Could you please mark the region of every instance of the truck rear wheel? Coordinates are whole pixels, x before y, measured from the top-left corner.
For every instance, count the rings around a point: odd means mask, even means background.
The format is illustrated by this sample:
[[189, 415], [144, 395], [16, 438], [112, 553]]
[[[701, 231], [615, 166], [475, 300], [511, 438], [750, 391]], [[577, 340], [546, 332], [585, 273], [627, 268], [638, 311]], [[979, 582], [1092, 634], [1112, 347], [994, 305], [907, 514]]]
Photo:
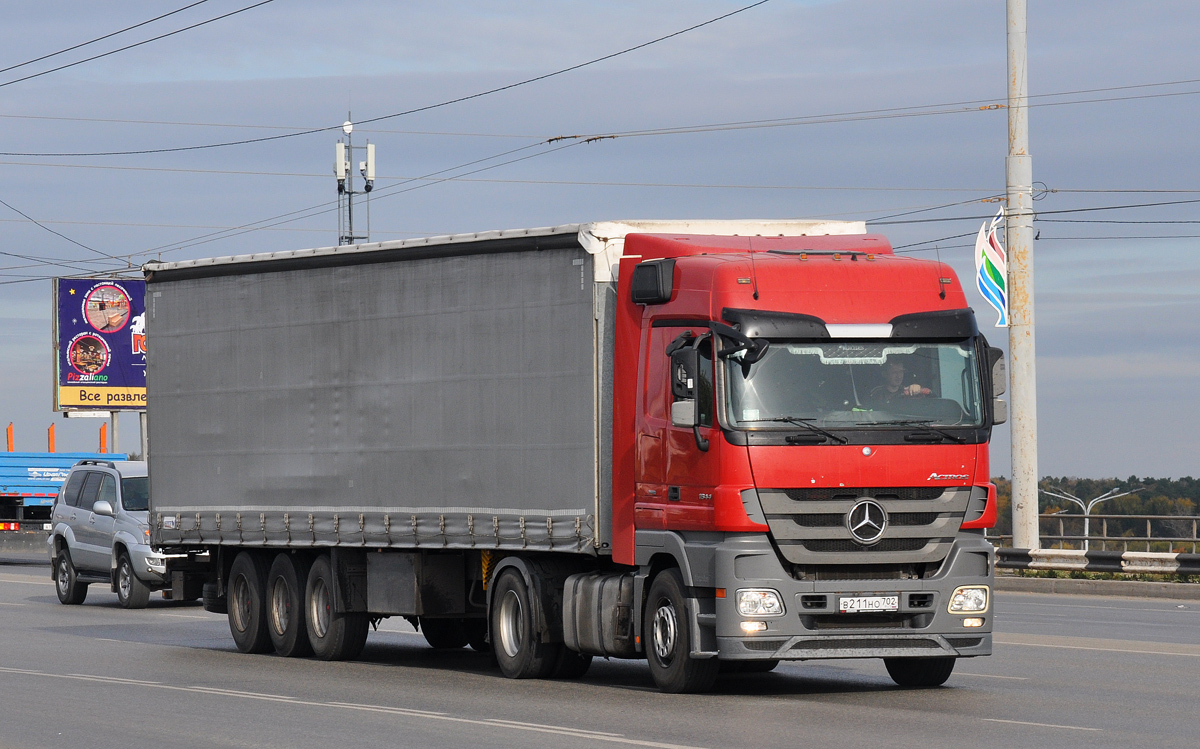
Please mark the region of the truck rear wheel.
[[912, 688], [921, 688], [936, 687], [944, 684], [951, 674], [957, 659], [952, 657], [943, 657], [884, 658], [884, 664], [892, 680], [901, 687]]
[[685, 586], [678, 570], [673, 568], [661, 571], [654, 579], [650, 587], [644, 617], [643, 641], [646, 645], [647, 657], [654, 681], [661, 691], [673, 693], [691, 693], [707, 691], [713, 686], [720, 669], [720, 661], [715, 658], [695, 659], [690, 657], [692, 643], [686, 605]]
[[87, 584], [79, 581], [68, 550], [64, 547], [58, 554], [55, 560], [55, 572], [54, 577], [57, 596], [61, 603], [65, 605], [77, 605], [83, 603], [87, 594]]
[[232, 636], [239, 650], [244, 653], [264, 653], [270, 651], [272, 647], [267, 629], [264, 591], [265, 571], [264, 566], [258, 556], [244, 551], [237, 555], [231, 567], [227, 598], [228, 619]]
[[335, 611], [333, 573], [329, 557], [323, 554], [314, 561], [308, 575], [305, 593], [306, 621], [309, 642], [316, 657], [323, 660], [352, 660], [360, 655], [365, 645], [370, 623], [366, 613], [358, 612], [339, 613]]
[[506, 568], [498, 576], [494, 584], [489, 615], [493, 649], [501, 671], [507, 678], [544, 678], [551, 675], [557, 662], [558, 651], [553, 644], [541, 642], [540, 633], [536, 631], [535, 602], [521, 573], [513, 568]]
[[309, 571], [309, 564], [297, 555], [281, 553], [275, 559], [267, 576], [266, 599], [268, 632], [273, 646], [278, 654], [285, 657], [300, 657], [312, 654], [305, 617], [304, 595]]
[[127, 553], [121, 553], [116, 572], [116, 589], [119, 604], [126, 609], [138, 609], [145, 608], [148, 604], [150, 593], [150, 588], [136, 576], [131, 559]]

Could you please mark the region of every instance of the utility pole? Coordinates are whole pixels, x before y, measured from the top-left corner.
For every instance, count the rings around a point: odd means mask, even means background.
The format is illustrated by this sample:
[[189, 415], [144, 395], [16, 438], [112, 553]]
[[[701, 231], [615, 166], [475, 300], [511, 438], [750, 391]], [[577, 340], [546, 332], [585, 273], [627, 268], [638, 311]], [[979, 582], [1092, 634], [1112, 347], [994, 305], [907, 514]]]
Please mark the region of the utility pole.
[[359, 151], [365, 151], [366, 160], [359, 162], [359, 170], [365, 181], [363, 191], [355, 191], [352, 165], [355, 148], [352, 143], [353, 122], [348, 118], [342, 127], [346, 139], [336, 143], [334, 172], [337, 179], [337, 187], [339, 199], [339, 246], [354, 244], [360, 240], [369, 242], [369, 196], [367, 204], [367, 233], [363, 235], [356, 235], [354, 229], [353, 196], [357, 194], [368, 194], [372, 191], [375, 178], [375, 154], [374, 145], [368, 142], [365, 148], [359, 147]]
[[1009, 153], [1006, 159], [1006, 185], [1007, 207], [1005, 218], [1009, 296], [1009, 369], [1010, 375], [1013, 547], [1030, 550], [1040, 548], [1038, 517], [1038, 471], [1034, 318], [1033, 242], [1033, 191], [1032, 166], [1028, 140], [1028, 92], [1026, 0], [1007, 0], [1008, 121]]

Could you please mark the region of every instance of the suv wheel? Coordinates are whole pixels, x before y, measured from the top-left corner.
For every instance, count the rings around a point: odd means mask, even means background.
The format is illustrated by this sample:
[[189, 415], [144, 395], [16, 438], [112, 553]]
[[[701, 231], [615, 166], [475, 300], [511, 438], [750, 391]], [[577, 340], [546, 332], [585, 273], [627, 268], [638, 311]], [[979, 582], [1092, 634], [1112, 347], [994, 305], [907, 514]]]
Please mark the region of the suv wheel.
[[55, 587], [60, 602], [65, 605], [79, 605], [86, 599], [88, 585], [79, 581], [68, 550], [64, 548], [59, 551], [55, 561]]
[[127, 553], [122, 552], [119, 558], [116, 573], [116, 590], [119, 602], [122, 607], [128, 609], [139, 609], [147, 606], [151, 590], [147, 585], [137, 578], [130, 558]]

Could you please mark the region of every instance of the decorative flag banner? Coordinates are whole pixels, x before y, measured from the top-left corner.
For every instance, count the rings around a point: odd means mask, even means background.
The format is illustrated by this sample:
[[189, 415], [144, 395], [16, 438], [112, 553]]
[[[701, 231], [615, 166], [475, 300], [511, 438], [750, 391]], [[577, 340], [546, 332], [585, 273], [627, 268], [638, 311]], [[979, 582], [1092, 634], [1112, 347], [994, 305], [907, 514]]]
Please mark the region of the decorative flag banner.
[[1003, 221], [1004, 209], [1002, 208], [989, 224], [985, 222], [979, 230], [975, 247], [976, 280], [978, 289], [988, 303], [998, 311], [1000, 315], [995, 327], [1008, 327], [1007, 267], [1005, 250], [998, 238], [998, 227]]

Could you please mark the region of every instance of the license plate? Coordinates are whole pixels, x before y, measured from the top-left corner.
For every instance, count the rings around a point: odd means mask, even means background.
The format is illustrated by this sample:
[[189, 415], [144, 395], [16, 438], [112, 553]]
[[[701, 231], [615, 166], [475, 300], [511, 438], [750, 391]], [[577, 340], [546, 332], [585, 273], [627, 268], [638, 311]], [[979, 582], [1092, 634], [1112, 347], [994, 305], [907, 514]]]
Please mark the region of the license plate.
[[895, 595], [884, 596], [839, 597], [839, 612], [844, 613], [877, 612], [894, 612], [899, 610], [899, 597]]

